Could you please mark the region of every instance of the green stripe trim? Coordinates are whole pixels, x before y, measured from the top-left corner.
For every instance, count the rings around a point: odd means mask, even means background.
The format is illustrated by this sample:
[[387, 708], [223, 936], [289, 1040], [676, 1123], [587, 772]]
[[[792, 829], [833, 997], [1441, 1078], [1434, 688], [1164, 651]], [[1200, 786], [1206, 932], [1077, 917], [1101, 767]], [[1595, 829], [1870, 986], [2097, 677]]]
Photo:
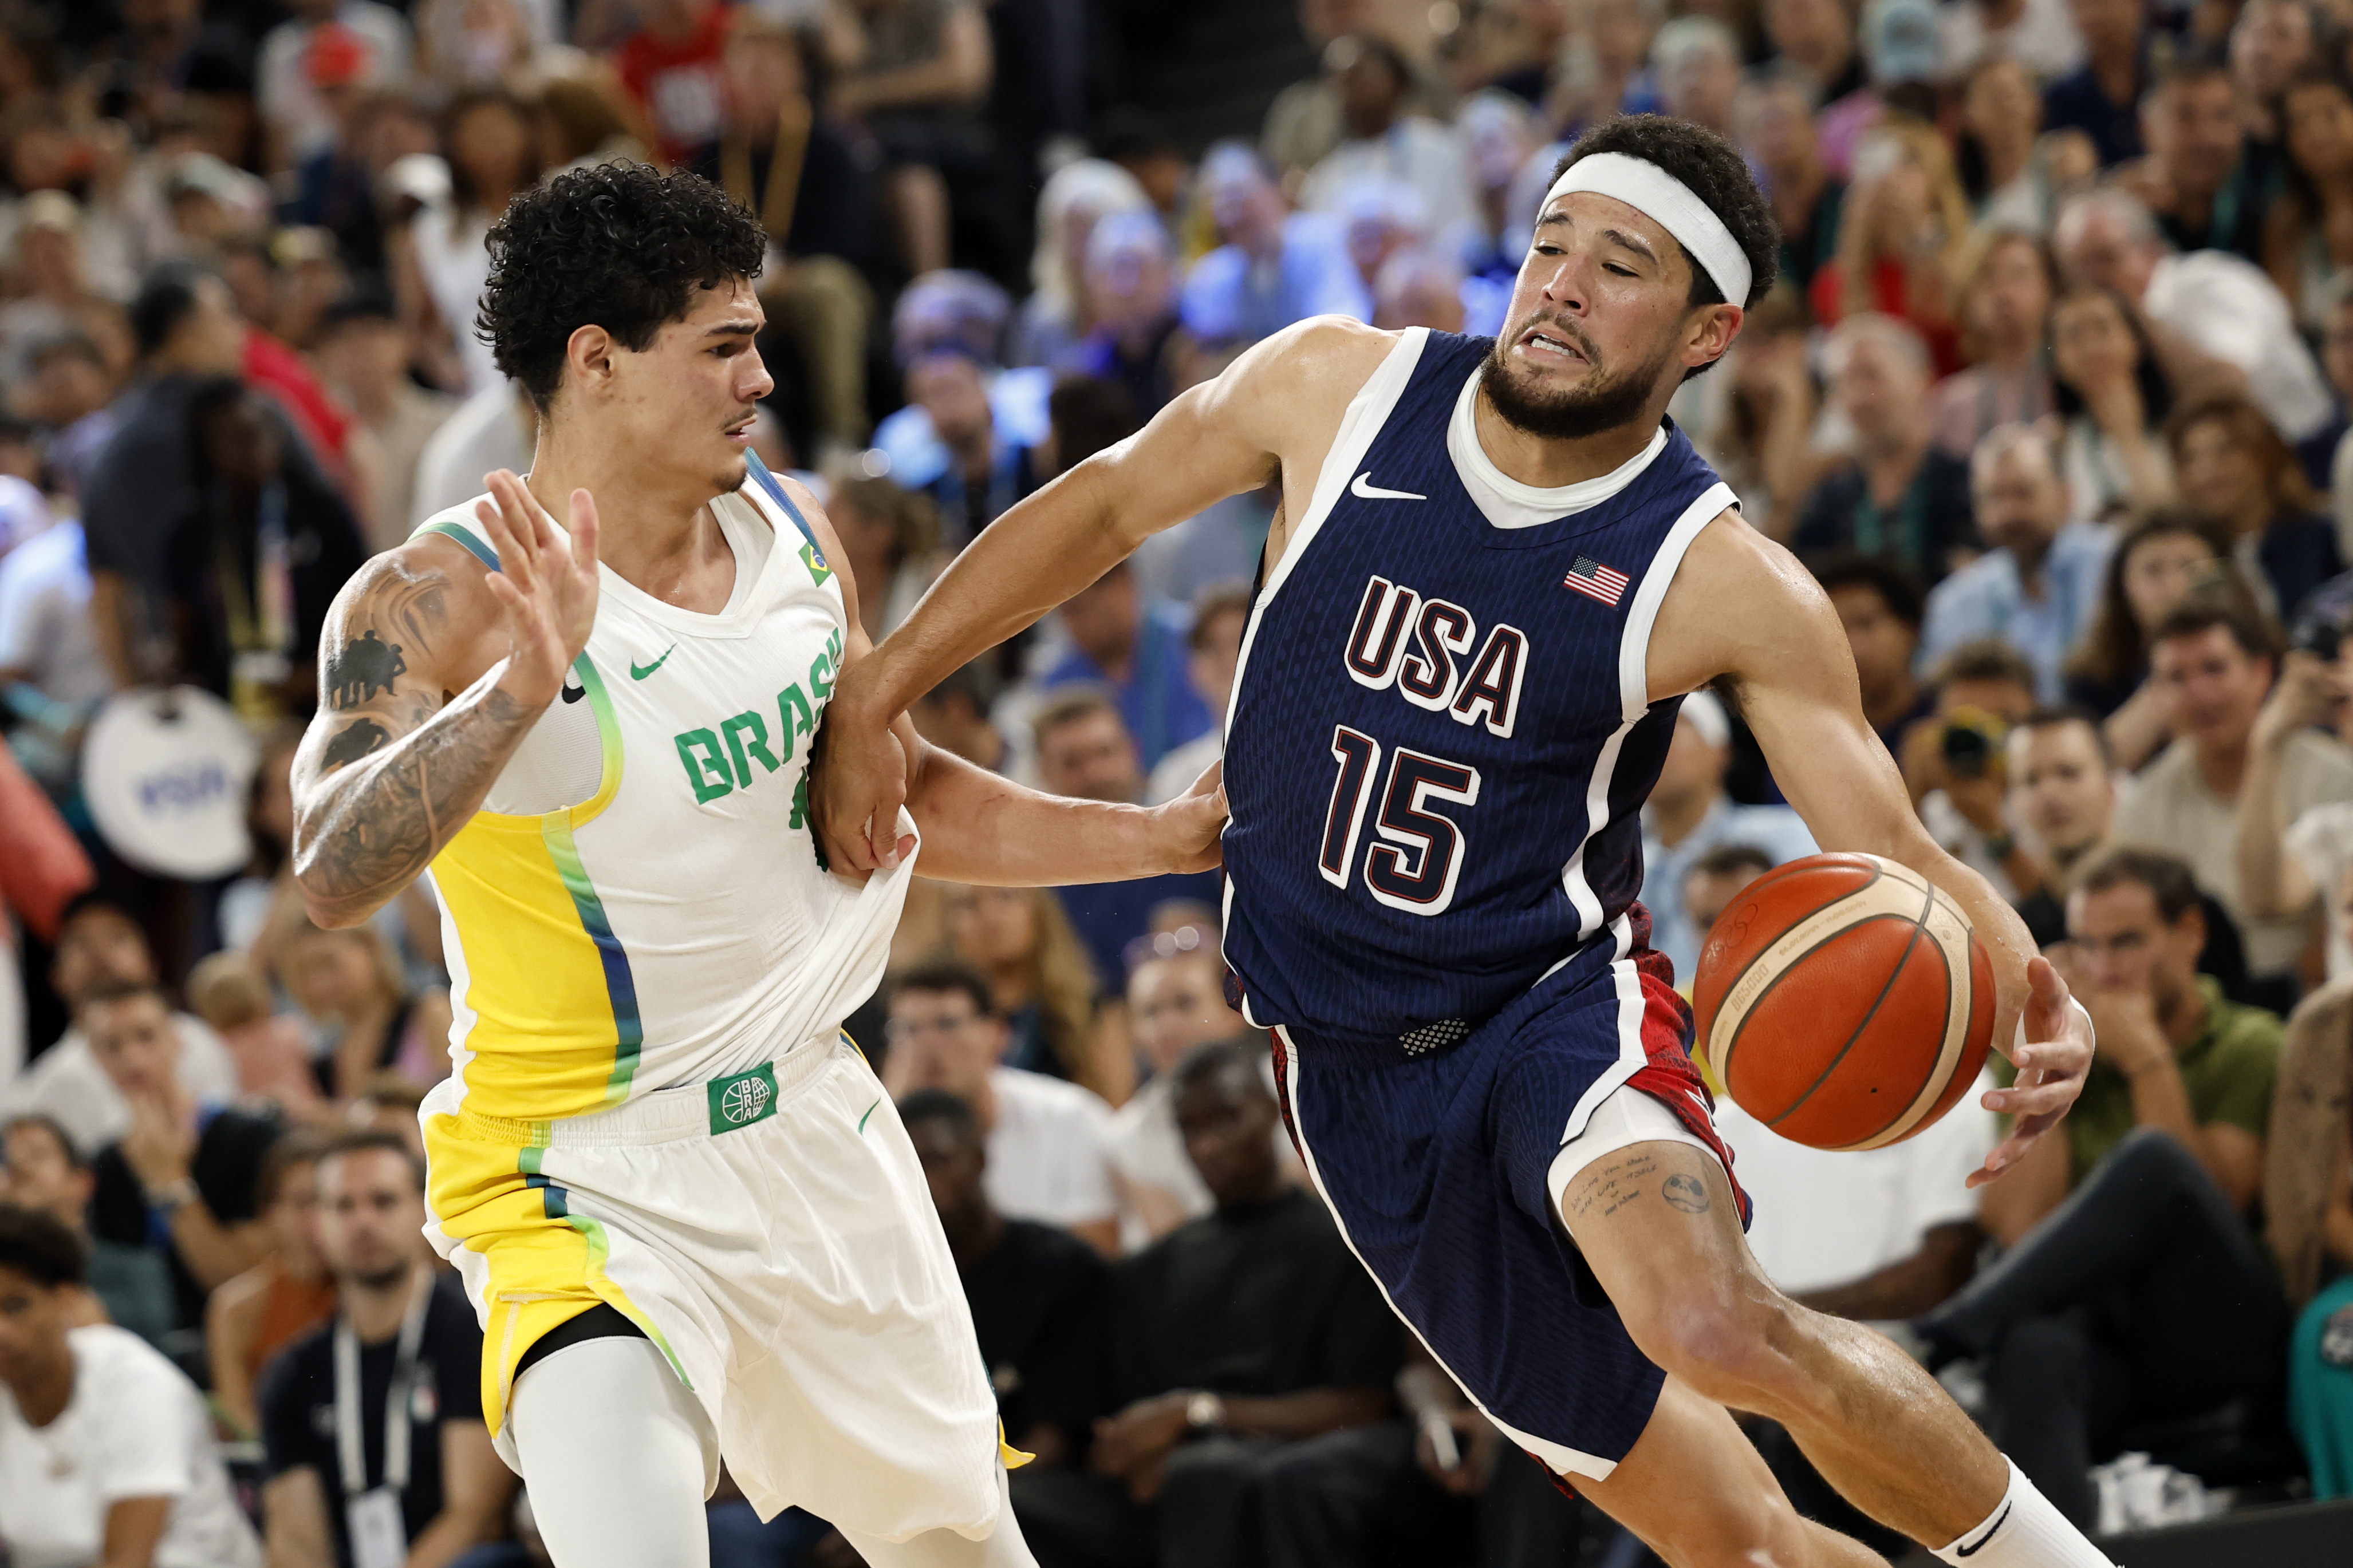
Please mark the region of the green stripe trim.
[[426, 524], [417, 530], [412, 538], [429, 533], [443, 535], [461, 544], [485, 566], [494, 571], [500, 568], [500, 560], [494, 550], [478, 535], [463, 524], [450, 521], [438, 521]]
[[[574, 810], [565, 809], [541, 817], [542, 838], [574, 904], [584, 930], [595, 944], [605, 977], [616, 1031], [616, 1053], [605, 1096], [607, 1104], [617, 1104], [627, 1098], [644, 1046], [641, 1017], [629, 957], [612, 927], [598, 893], [581, 859], [573, 829]], [[588, 696], [601, 736], [604, 774], [597, 798], [607, 799], [617, 785], [623, 759], [618, 726], [608, 689], [586, 652], [576, 658], [572, 669]]]

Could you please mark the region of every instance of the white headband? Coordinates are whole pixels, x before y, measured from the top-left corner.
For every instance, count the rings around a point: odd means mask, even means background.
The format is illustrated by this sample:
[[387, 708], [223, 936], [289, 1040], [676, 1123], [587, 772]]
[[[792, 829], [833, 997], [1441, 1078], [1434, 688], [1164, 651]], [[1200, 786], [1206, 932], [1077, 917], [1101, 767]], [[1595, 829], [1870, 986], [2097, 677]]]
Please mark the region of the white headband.
[[1653, 163], [1623, 153], [1602, 153], [1587, 155], [1563, 172], [1546, 196], [1546, 205], [1563, 195], [1584, 192], [1604, 195], [1628, 204], [1662, 226], [1715, 283], [1728, 303], [1745, 306], [1754, 273], [1743, 251], [1722, 220], [1686, 185]]

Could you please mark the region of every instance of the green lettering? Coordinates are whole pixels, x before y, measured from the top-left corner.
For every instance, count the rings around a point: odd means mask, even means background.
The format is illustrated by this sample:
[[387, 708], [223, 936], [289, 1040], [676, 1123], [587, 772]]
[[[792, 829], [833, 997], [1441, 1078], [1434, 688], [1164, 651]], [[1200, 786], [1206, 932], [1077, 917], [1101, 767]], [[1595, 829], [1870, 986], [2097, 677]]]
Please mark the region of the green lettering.
[[[747, 788], [752, 781], [748, 758], [757, 758], [768, 772], [774, 772], [780, 764], [767, 745], [768, 737], [764, 720], [755, 712], [746, 711], [724, 721], [722, 726], [722, 732], [733, 760], [737, 785]], [[750, 738], [747, 742], [743, 737], [748, 730]]]
[[831, 673], [833, 663], [832, 654], [828, 646], [828, 650], [820, 653], [813, 663], [808, 677], [810, 689], [820, 701], [829, 697], [832, 687]]
[[797, 780], [792, 799], [788, 827], [799, 830], [806, 826], [808, 812], [807, 802], [807, 772], [805, 768]]
[[797, 736], [814, 733], [815, 715], [810, 704], [797, 685], [790, 685], [778, 694], [780, 737], [785, 738], [788, 745], [797, 745]]
[[729, 794], [735, 785], [726, 755], [717, 736], [706, 727], [676, 735], [675, 744], [699, 804], [706, 804]]

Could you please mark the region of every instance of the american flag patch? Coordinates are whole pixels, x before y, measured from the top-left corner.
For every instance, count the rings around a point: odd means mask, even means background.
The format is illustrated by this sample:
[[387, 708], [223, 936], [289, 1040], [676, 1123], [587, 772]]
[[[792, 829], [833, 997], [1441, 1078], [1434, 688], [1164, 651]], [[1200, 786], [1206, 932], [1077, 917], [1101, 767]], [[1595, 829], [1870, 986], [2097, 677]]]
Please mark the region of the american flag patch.
[[1581, 554], [1575, 562], [1563, 580], [1563, 585], [1609, 606], [1618, 605], [1630, 584], [1629, 575]]

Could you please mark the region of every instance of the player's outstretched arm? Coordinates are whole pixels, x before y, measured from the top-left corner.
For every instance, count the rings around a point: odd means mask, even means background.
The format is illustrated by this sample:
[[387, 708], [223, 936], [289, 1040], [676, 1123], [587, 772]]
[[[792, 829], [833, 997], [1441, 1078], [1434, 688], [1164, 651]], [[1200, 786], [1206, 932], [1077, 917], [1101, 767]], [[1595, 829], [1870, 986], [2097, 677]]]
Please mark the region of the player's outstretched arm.
[[1863, 717], [1851, 650], [1828, 597], [1795, 558], [1727, 511], [1694, 542], [1662, 607], [1650, 648], [1650, 693], [1654, 700], [1714, 682], [1725, 684], [1755, 733], [1783, 791], [1823, 849], [1873, 853], [1913, 868], [1959, 903], [1992, 957], [1999, 992], [1994, 1037], [2021, 1069], [2013, 1087], [1987, 1093], [1985, 1106], [2014, 1118], [2013, 1131], [1969, 1180], [1972, 1186], [1992, 1179], [2060, 1121], [2079, 1093], [2092, 1058], [2090, 1026], [2052, 966], [2039, 956], [2021, 920], [1984, 879], [1946, 852], [1918, 821], [1894, 763]]
[[[1207, 869], [1219, 864], [1219, 838], [1227, 814], [1218, 768], [1214, 767], [1184, 796], [1154, 808], [1047, 795], [978, 767], [923, 741], [902, 713], [888, 727], [890, 741], [902, 764], [904, 801], [923, 845], [923, 871], [927, 877], [975, 885], [1052, 886], [1129, 879], [1151, 875]], [[860, 591], [828, 518], [807, 488], [787, 479], [794, 499], [835, 568], [847, 615], [844, 675], [871, 662], [877, 653], [861, 623]], [[838, 695], [828, 706], [815, 744], [819, 759], [840, 734]], [[827, 778], [821, 770], [812, 783], [812, 805], [822, 814]], [[913, 847], [913, 839], [893, 845], [900, 857]]]
[[1217, 378], [1174, 399], [1138, 435], [1074, 467], [993, 522], [959, 557], [875, 655], [846, 670], [828, 711], [829, 737], [818, 763], [818, 826], [832, 863], [848, 870], [895, 865], [899, 851], [890, 829], [903, 796], [907, 761], [891, 726], [913, 700], [962, 664], [1029, 626], [1099, 577], [1148, 537], [1282, 472], [1293, 493], [1305, 493], [1350, 400], [1395, 341], [1395, 335], [1328, 317], [1301, 323], [1256, 345]]
[[569, 540], [512, 472], [490, 477], [496, 505], [482, 503], [477, 520], [501, 564], [488, 572], [454, 542], [429, 535], [378, 557], [346, 586], [330, 614], [321, 645], [321, 707], [293, 762], [294, 873], [311, 918], [329, 928], [356, 925], [398, 894], [465, 824], [537, 717], [556, 696], [595, 620], [596, 509], [586, 490], [573, 495]]

